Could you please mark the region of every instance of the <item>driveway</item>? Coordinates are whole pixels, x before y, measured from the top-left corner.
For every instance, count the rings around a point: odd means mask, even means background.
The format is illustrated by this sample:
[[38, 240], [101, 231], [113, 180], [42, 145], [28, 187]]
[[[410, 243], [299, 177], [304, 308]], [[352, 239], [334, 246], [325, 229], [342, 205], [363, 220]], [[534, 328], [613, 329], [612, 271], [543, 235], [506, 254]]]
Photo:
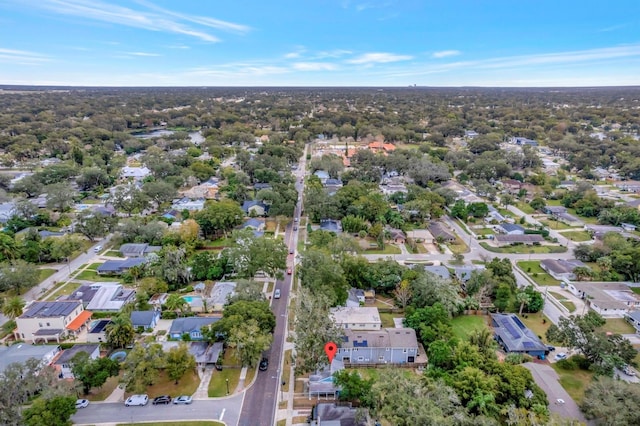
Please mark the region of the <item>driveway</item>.
[[[577, 419], [587, 424], [587, 421], [576, 403], [562, 387], [558, 380], [558, 376], [554, 369], [547, 364], [530, 363], [526, 363], [522, 365], [531, 371], [533, 378], [538, 386], [539, 386], [546, 392], [549, 402], [549, 410], [565, 418]], [[563, 400], [565, 403], [558, 403], [558, 400]]]

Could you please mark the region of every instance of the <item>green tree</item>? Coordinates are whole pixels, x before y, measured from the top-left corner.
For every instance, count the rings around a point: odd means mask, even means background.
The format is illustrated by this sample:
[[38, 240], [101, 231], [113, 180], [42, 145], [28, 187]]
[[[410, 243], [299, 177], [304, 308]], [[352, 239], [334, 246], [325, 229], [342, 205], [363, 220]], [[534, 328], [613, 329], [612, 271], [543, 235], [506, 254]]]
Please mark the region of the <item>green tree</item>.
[[296, 374], [314, 372], [327, 365], [328, 360], [324, 351], [324, 347], [327, 342], [339, 342], [343, 335], [342, 331], [329, 314], [330, 299], [322, 293], [314, 293], [303, 287], [299, 292], [295, 309], [295, 330], [294, 345], [298, 357], [295, 368]]
[[0, 264], [0, 291], [13, 290], [20, 295], [24, 288], [30, 288], [36, 285], [39, 281], [40, 274], [38, 269], [32, 264], [19, 259], [13, 261]]
[[10, 319], [13, 320], [21, 315], [25, 306], [25, 300], [18, 296], [10, 298], [3, 303], [2, 308], [2, 313]]
[[120, 314], [112, 318], [110, 323], [107, 326], [105, 330], [107, 342], [112, 348], [123, 348], [132, 343], [135, 335], [135, 331], [128, 315], [124, 314]]
[[75, 404], [76, 399], [72, 396], [57, 396], [52, 398], [37, 398], [30, 407], [25, 409], [23, 413], [24, 424], [27, 426], [40, 426], [44, 425], [51, 426], [72, 426], [71, 416], [77, 411]]
[[166, 367], [165, 355], [160, 344], [156, 343], [152, 343], [147, 345], [136, 344], [126, 357], [122, 365], [124, 372], [122, 383], [124, 383], [127, 392], [138, 393], [145, 393], [148, 386], [153, 385], [158, 380], [160, 370]]
[[48, 208], [61, 212], [67, 211], [73, 204], [76, 193], [74, 189], [66, 183], [61, 182], [59, 183], [55, 183], [48, 186], [44, 189], [47, 195], [47, 199], [46, 203]]
[[150, 267], [156, 277], [161, 279], [168, 283], [171, 288], [175, 289], [190, 282], [192, 276], [188, 261], [187, 253], [185, 247], [166, 246], [162, 250], [156, 261]]
[[119, 363], [107, 357], [94, 359], [90, 359], [86, 352], [79, 352], [70, 360], [71, 369], [75, 379], [81, 383], [83, 388], [83, 394], [88, 395], [92, 387], [100, 387], [106, 382], [109, 377], [117, 376], [119, 372]]
[[97, 189], [105, 188], [109, 187], [111, 183], [111, 179], [105, 170], [98, 167], [90, 167], [82, 170], [76, 181], [80, 189], [84, 191], [91, 191]]
[[373, 378], [365, 379], [362, 378], [358, 371], [352, 371], [342, 370], [334, 373], [334, 380], [335, 386], [339, 388], [340, 392], [339, 396], [341, 400], [345, 400], [354, 402], [358, 402], [365, 407], [372, 407], [373, 405], [371, 390], [374, 382]]
[[238, 203], [231, 200], [223, 200], [216, 203], [207, 204], [204, 209], [195, 214], [195, 220], [200, 226], [205, 238], [211, 239], [215, 239], [228, 232], [236, 226], [242, 223], [244, 214]]
[[486, 217], [489, 211], [487, 204], [482, 202], [473, 202], [475, 203], [471, 203], [467, 206], [467, 210], [469, 214], [476, 218], [481, 218]]
[[180, 378], [182, 378], [186, 372], [195, 370], [196, 365], [195, 358], [189, 351], [187, 345], [184, 343], [180, 343], [178, 347], [172, 347], [166, 355], [166, 371], [170, 379], [174, 380], [176, 385], [179, 383]]
[[339, 305], [344, 303], [348, 295], [346, 281], [340, 264], [336, 263], [329, 254], [318, 250], [311, 249], [305, 251], [297, 271], [303, 286], [315, 293], [321, 293], [325, 295], [329, 298], [329, 303], [333, 306]]
[[186, 300], [179, 294], [170, 294], [165, 302], [164, 307], [169, 311], [175, 312], [181, 315], [189, 310], [189, 306]]
[[542, 211], [546, 206], [546, 202], [543, 198], [539, 197], [534, 197], [529, 204], [531, 208], [532, 208], [537, 211]]
[[115, 187], [108, 200], [109, 203], [113, 205], [115, 209], [127, 213], [130, 217], [132, 213], [136, 212], [140, 213], [148, 207], [149, 199], [143, 191], [133, 184], [128, 184]]
[[581, 408], [587, 418], [596, 420], [596, 424], [609, 426], [620, 425], [627, 425], [640, 424], [640, 413], [637, 408], [640, 403], [640, 392], [637, 385], [620, 380], [615, 380], [605, 377], [597, 377], [589, 386], [586, 390], [583, 400], [581, 404]]
[[521, 291], [516, 294], [516, 299], [520, 304], [519, 311], [519, 315], [522, 315], [522, 312], [526, 304], [527, 305], [530, 301], [530, 295], [523, 291]]
[[82, 210], [76, 217], [76, 221], [74, 227], [74, 231], [83, 235], [93, 242], [98, 237], [103, 237], [112, 231], [117, 222], [117, 218], [88, 210]]
[[8, 234], [4, 233], [0, 233], [0, 260], [11, 260], [15, 259], [18, 253], [18, 246], [14, 238]]
[[171, 201], [177, 197], [177, 192], [175, 186], [165, 181], [159, 180], [154, 180], [145, 183], [142, 188], [143, 193], [150, 199], [159, 205], [166, 203]]
[[286, 268], [286, 261], [288, 254], [288, 250], [284, 243], [279, 239], [269, 238], [265, 236], [258, 237], [254, 236], [252, 230], [246, 230], [234, 231], [233, 235], [234, 245], [224, 251], [229, 263], [233, 266], [238, 277], [245, 278], [253, 278], [259, 270], [271, 277], [282, 277], [282, 270]]
[[230, 329], [226, 339], [227, 345], [235, 349], [236, 356], [243, 366], [255, 367], [263, 351], [267, 350], [271, 345], [273, 338], [272, 334], [261, 329], [261, 327], [255, 319], [249, 319], [242, 323], [236, 324]]

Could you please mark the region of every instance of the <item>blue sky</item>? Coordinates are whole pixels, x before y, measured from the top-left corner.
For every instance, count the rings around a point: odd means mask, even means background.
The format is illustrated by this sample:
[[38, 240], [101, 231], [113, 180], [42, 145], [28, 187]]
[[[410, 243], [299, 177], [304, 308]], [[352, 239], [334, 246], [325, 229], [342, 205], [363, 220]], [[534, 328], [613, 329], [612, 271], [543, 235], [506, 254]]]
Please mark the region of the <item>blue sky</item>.
[[640, 0], [552, 0], [111, 0], [0, 0], [0, 84], [93, 85], [128, 86], [395, 86], [573, 86], [640, 85]]

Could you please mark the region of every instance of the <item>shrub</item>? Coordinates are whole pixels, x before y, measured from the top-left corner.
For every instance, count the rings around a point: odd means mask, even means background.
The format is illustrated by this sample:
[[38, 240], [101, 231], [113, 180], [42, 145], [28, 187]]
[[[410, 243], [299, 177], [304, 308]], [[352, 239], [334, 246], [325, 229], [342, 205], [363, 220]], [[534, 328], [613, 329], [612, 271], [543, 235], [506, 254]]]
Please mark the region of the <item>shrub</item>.
[[161, 318], [164, 319], [176, 319], [177, 317], [177, 313], [173, 311], [163, 311], [161, 314]]
[[524, 358], [522, 354], [514, 353], [509, 353], [505, 358], [505, 362], [510, 363], [508, 364], [516, 365], [520, 364], [524, 362]]
[[581, 355], [575, 355], [570, 359], [574, 362], [575, 362], [578, 367], [583, 370], [588, 370], [590, 369], [591, 363], [585, 356]]
[[557, 362], [558, 367], [562, 369], [563, 370], [571, 371], [579, 369], [578, 368], [578, 364], [575, 363], [573, 359], [565, 359]]

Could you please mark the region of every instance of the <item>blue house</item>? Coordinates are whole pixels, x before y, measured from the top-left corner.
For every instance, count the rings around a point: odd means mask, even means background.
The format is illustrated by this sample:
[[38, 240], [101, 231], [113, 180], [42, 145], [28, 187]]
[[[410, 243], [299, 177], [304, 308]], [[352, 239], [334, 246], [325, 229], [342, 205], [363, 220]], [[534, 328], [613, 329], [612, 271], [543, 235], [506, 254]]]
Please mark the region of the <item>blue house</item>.
[[538, 338], [536, 334], [525, 326], [515, 314], [491, 314], [492, 320], [492, 324], [496, 341], [500, 344], [507, 353], [523, 353], [543, 359], [549, 354], [549, 348]]
[[220, 320], [220, 317], [188, 317], [186, 318], [178, 318], [173, 321], [169, 331], [169, 337], [171, 338], [180, 340], [185, 333], [189, 334], [191, 340], [202, 340], [201, 327], [207, 326]]
[[133, 327], [137, 329], [141, 327], [145, 329], [153, 329], [156, 325], [160, 317], [160, 311], [152, 310], [147, 311], [132, 311], [130, 315], [131, 320]]

